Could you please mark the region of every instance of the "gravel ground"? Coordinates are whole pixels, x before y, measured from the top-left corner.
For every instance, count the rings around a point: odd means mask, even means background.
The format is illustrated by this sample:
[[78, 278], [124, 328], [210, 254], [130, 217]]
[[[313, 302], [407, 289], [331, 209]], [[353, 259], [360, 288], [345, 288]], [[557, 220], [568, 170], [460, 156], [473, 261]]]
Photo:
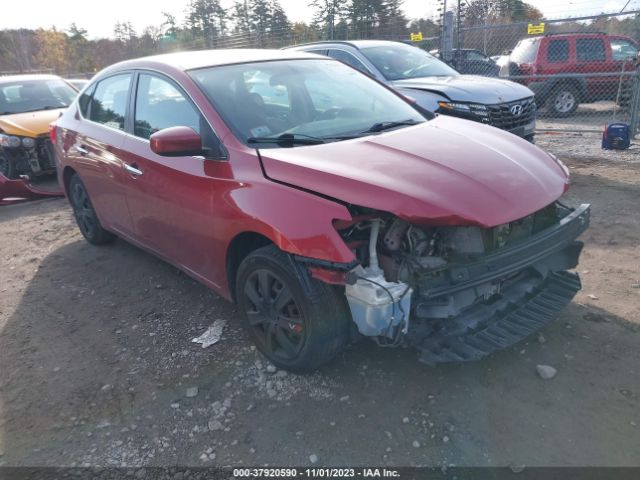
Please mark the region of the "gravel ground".
[[[80, 238], [65, 200], [47, 200], [0, 209], [0, 410], [0, 465], [150, 466], [155, 465], [315, 465], [465, 466], [504, 465], [639, 466], [640, 434], [640, 162], [632, 157], [599, 152], [578, 160], [562, 156], [574, 173], [568, 203], [593, 202], [593, 225], [585, 235], [586, 246], [580, 266], [584, 287], [570, 307], [539, 335], [479, 363], [430, 367], [419, 364], [412, 349], [381, 349], [366, 341], [350, 348], [329, 365], [313, 375], [298, 376], [274, 369], [252, 347], [233, 307], [174, 268], [121, 241], [106, 247], [91, 247]], [[217, 320], [227, 321], [220, 341], [205, 349], [192, 341]], [[539, 143], [550, 142], [556, 137], [539, 136]]]

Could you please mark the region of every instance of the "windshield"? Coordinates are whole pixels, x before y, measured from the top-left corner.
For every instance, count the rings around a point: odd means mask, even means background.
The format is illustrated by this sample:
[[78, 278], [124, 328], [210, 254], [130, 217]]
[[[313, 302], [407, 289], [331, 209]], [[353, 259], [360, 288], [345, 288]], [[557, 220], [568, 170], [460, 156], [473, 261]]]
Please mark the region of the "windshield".
[[458, 76], [458, 72], [443, 62], [427, 52], [416, 47], [399, 43], [397, 44], [364, 48], [361, 51], [377, 68], [385, 77], [388, 80], [397, 80], [433, 76]]
[[[312, 59], [276, 61], [222, 66], [196, 70], [189, 72], [230, 127], [243, 142], [252, 145], [278, 147], [277, 143], [269, 143], [268, 139], [274, 139], [283, 136], [289, 139], [289, 146], [296, 144], [322, 143], [381, 131], [379, 124], [393, 128], [401, 128], [406, 125], [426, 121], [413, 107], [383, 86], [357, 71], [337, 61]], [[294, 144], [292, 137], [300, 140]]]
[[10, 82], [3, 82], [0, 86], [0, 114], [10, 114], [51, 109], [66, 108], [76, 96], [77, 92], [70, 85], [63, 81], [58, 79], [36, 80], [29, 80]]
[[523, 39], [518, 43], [511, 53], [509, 59], [518, 64], [527, 64], [534, 63], [536, 59], [540, 42], [540, 38]]

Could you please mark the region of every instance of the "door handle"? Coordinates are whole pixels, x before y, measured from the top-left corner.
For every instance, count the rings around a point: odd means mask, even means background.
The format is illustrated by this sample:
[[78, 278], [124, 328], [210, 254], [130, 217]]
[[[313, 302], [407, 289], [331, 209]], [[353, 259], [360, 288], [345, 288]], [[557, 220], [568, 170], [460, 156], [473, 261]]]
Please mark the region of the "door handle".
[[76, 146], [76, 150], [83, 156], [87, 155], [89, 152], [84, 146], [80, 145], [78, 146]]
[[130, 174], [135, 176], [139, 176], [143, 175], [143, 171], [138, 168], [137, 169], [137, 165], [130, 165], [126, 163], [124, 163], [124, 169]]

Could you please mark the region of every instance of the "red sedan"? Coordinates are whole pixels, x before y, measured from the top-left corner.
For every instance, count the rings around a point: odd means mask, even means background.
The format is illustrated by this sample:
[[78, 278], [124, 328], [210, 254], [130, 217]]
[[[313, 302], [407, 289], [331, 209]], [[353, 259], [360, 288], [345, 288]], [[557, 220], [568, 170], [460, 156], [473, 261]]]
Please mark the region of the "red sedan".
[[52, 128], [60, 182], [72, 206], [82, 235], [92, 244], [104, 244], [119, 237], [165, 259], [226, 298], [238, 303], [256, 346], [277, 366], [294, 371], [311, 371], [327, 361], [358, 336], [368, 336], [384, 346], [413, 345], [426, 363], [476, 360], [497, 349], [512, 345], [550, 321], [581, 287], [577, 275], [567, 271], [575, 267], [583, 244], [575, 240], [588, 226], [589, 206], [571, 209], [558, 201], [569, 185], [568, 171], [560, 161], [528, 142], [493, 127], [426, 112], [378, 82], [337, 61], [309, 54], [287, 51], [226, 50], [179, 53], [122, 62], [101, 71]]

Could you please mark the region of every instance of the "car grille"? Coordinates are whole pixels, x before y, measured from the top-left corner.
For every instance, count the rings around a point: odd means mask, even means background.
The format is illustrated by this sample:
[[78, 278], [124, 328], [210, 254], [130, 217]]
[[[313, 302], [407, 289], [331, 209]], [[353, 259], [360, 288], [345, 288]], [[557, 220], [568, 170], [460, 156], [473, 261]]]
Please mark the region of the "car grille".
[[[532, 122], [535, 118], [536, 108], [534, 97], [524, 99], [512, 102], [492, 105], [486, 105], [489, 112], [489, 124], [498, 128], [506, 130], [512, 130], [526, 125]], [[514, 108], [516, 111], [514, 115]]]

